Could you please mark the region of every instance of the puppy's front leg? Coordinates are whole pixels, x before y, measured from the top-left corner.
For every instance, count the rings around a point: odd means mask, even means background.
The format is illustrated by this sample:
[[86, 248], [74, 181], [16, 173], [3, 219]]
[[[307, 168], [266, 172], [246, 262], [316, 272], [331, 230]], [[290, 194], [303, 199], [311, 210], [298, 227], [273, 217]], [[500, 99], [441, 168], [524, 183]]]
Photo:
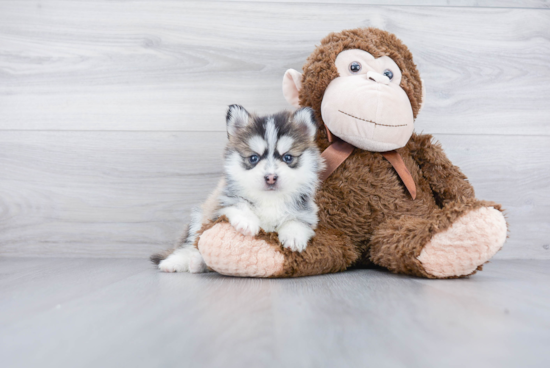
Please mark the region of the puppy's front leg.
[[228, 218], [230, 223], [236, 230], [240, 232], [244, 235], [254, 236], [258, 234], [260, 229], [260, 221], [247, 204], [241, 203], [234, 205], [223, 208], [219, 212], [219, 216], [224, 215]]
[[307, 246], [309, 240], [313, 237], [315, 233], [313, 229], [308, 225], [302, 222], [295, 220], [291, 220], [284, 223], [279, 227], [278, 232], [279, 239], [283, 246], [290, 249], [294, 251], [302, 252]]

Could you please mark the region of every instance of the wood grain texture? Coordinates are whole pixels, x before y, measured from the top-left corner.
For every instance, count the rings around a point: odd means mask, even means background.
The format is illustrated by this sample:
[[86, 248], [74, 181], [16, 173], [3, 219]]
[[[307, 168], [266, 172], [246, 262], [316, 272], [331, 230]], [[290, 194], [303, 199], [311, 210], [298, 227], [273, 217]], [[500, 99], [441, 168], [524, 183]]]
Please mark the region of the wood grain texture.
[[[485, 7], [508, 8], [536, 8], [545, 9], [550, 8], [550, 0], [523, 0], [519, 1], [515, 0], [337, 0], [280, 0], [276, 1], [270, 0], [201, 0], [205, 2], [217, 3], [222, 2], [259, 3], [263, 2], [274, 3], [304, 3], [355, 4], [368, 5], [391, 6], [426, 6], [449, 7]], [[117, 1], [129, 3], [143, 1], [141, 0], [98, 0], [95, 2], [110, 2]], [[34, 2], [37, 0], [19, 0], [24, 1]], [[10, 1], [14, 0], [0, 0], [0, 2]], [[187, 2], [190, 0], [182, 0], [179, 2]]]
[[487, 265], [485, 271], [469, 278], [454, 280], [425, 280], [399, 276], [376, 270], [357, 270], [338, 274], [296, 279], [268, 280], [224, 277], [214, 273], [198, 275], [160, 273], [144, 260], [68, 259], [24, 259], [2, 258], [0, 262], [0, 353], [3, 367], [171, 367], [408, 367], [548, 367], [550, 360], [547, 352], [550, 341], [550, 312], [548, 308], [550, 287], [550, 261], [532, 260], [495, 261]]
[[[225, 133], [210, 132], [11, 132], [0, 132], [0, 166], [2, 179], [0, 183], [0, 254], [14, 255], [117, 257], [147, 257], [151, 252], [170, 246], [187, 220], [191, 207], [200, 203], [215, 186], [222, 171], [222, 152], [226, 139]], [[550, 136], [533, 137], [437, 135], [449, 157], [467, 174], [474, 186], [478, 197], [502, 203], [507, 210], [510, 227], [510, 239], [496, 258], [550, 258], [550, 196], [548, 190], [550, 179], [550, 162], [547, 151], [550, 146]]]
[[24, 255], [28, 252], [41, 255], [56, 254], [91, 256], [146, 256], [154, 249], [167, 248], [179, 235], [193, 206], [200, 204], [214, 187], [221, 176], [222, 152], [227, 137], [221, 133], [63, 132], [1, 132], [0, 137], [0, 165], [2, 179], [0, 183], [0, 248], [2, 253]]
[[395, 33], [411, 48], [427, 86], [427, 106], [418, 119], [418, 126], [428, 132], [452, 134], [498, 134], [550, 135], [550, 95], [550, 11], [538, 9], [403, 6], [389, 7], [349, 4], [185, 2], [174, 1], [146, 2], [47, 1], [39, 2], [2, 1], [0, 5], [0, 130], [141, 130], [224, 131], [223, 118], [226, 105], [237, 102], [263, 114], [288, 107], [281, 94], [281, 79], [286, 68], [300, 69], [305, 59], [322, 37], [330, 32], [362, 26], [376, 26]]
[[[510, 8], [538, 8], [545, 9], [550, 8], [550, 0], [524, 0], [520, 1], [510, 0], [337, 0], [280, 0], [279, 3], [328, 3], [351, 4], [373, 5], [394, 6], [426, 6], [449, 7], [487, 7]], [[240, 0], [213, 0], [216, 2], [243, 2]], [[274, 2], [271, 0], [249, 0], [246, 2]]]

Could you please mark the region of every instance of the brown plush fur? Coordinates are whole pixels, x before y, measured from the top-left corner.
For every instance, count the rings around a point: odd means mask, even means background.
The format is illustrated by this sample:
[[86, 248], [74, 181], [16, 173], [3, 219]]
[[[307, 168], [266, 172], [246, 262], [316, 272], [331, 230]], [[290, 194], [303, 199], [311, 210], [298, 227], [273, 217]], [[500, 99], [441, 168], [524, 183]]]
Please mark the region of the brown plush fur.
[[[349, 236], [361, 256], [355, 265], [366, 266], [373, 264], [385, 267], [393, 272], [425, 277], [435, 277], [428, 274], [417, 259], [423, 247], [437, 233], [445, 230], [460, 216], [482, 206], [491, 206], [501, 210], [499, 205], [475, 200], [474, 190], [463, 173], [446, 157], [440, 145], [433, 142], [432, 136], [413, 134], [407, 145], [398, 150], [417, 185], [417, 197], [413, 201], [391, 164], [380, 153], [361, 150], [356, 148], [349, 158], [325, 181], [318, 192], [317, 203], [319, 207], [320, 227], [339, 229]], [[327, 85], [339, 75], [334, 62], [339, 53], [348, 49], [361, 49], [370, 53], [375, 57], [390, 56], [402, 70], [401, 86], [410, 99], [414, 117], [418, 114], [422, 100], [422, 82], [409, 50], [400, 40], [388, 32], [372, 28], [345, 31], [328, 35], [309, 57], [303, 68], [302, 88], [300, 92], [300, 105], [314, 108], [318, 120], [322, 127], [321, 104]], [[329, 144], [325, 130], [320, 128], [317, 141], [323, 151]]]
[[[398, 150], [417, 185], [417, 198], [413, 200], [389, 162], [379, 153], [355, 149], [351, 156], [325, 181], [318, 192], [316, 200], [319, 207], [319, 226], [330, 228], [339, 229], [349, 236], [364, 259], [359, 261], [366, 264], [370, 262], [387, 268], [391, 271], [419, 276], [430, 277], [422, 268], [420, 262], [416, 259], [423, 247], [436, 233], [447, 229], [458, 216], [485, 205], [498, 206], [475, 200], [473, 189], [462, 172], [447, 159], [439, 144], [433, 144], [431, 135], [413, 135], [407, 145]], [[444, 221], [441, 217], [449, 210], [454, 216]], [[381, 243], [387, 245], [377, 247], [375, 251], [370, 248]], [[385, 243], [380, 239], [387, 236]], [[411, 238], [417, 239], [411, 244]]]
[[292, 251], [279, 245], [278, 239], [274, 233], [269, 234], [271, 242], [269, 243], [279, 248], [285, 256], [285, 260], [283, 273], [276, 277], [290, 277], [307, 276], [344, 271], [352, 265], [359, 257], [357, 250], [349, 238], [339, 231], [331, 229], [318, 228], [315, 235], [306, 249], [300, 253]]

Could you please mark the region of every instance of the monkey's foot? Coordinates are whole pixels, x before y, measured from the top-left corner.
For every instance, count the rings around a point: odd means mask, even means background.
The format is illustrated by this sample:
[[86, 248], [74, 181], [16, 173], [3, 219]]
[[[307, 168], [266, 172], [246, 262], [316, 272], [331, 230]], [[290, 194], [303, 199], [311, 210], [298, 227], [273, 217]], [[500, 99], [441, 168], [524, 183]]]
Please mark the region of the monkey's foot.
[[231, 276], [252, 277], [293, 277], [315, 275], [342, 271], [349, 267], [358, 257], [358, 253], [348, 238], [339, 232], [330, 230], [317, 229], [316, 234], [309, 242], [307, 247], [301, 252], [296, 252], [282, 247], [276, 233], [265, 233], [262, 229], [257, 236], [243, 235], [230, 225], [224, 216], [202, 230], [197, 246], [207, 266], [218, 273]]
[[228, 222], [222, 222], [207, 230], [201, 235], [198, 243], [198, 247], [206, 264], [212, 269], [223, 275], [255, 277], [271, 277], [282, 273], [284, 264], [284, 255], [274, 247], [263, 240], [258, 240], [254, 237], [249, 235], [244, 235], [237, 231]]
[[502, 213], [493, 207], [482, 207], [467, 213], [459, 218], [447, 230], [433, 236], [429, 243], [425, 245], [421, 253], [417, 258], [427, 273], [440, 278], [470, 275], [480, 266], [485, 263], [501, 249], [506, 239], [507, 233], [506, 222]]

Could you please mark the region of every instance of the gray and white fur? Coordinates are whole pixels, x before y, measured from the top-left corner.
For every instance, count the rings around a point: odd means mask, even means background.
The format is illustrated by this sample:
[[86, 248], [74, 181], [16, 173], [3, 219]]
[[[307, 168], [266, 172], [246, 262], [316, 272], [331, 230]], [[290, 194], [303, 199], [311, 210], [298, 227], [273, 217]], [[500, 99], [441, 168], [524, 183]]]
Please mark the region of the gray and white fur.
[[201, 207], [194, 210], [186, 233], [174, 251], [150, 257], [164, 272], [206, 272], [206, 266], [199, 252], [194, 245], [198, 232], [202, 225], [221, 216], [226, 216], [233, 227], [242, 234], [254, 236], [262, 229], [267, 232], [277, 232], [283, 246], [299, 252], [306, 248], [309, 240], [313, 235], [318, 221], [317, 213], [318, 209], [314, 201], [315, 194], [319, 181], [319, 172], [325, 167], [315, 140], [317, 126], [311, 108], [302, 108], [293, 113], [287, 111], [262, 117], [250, 114], [240, 105], [231, 105], [227, 113], [227, 124], [228, 142], [225, 152], [224, 176], [215, 190]]

